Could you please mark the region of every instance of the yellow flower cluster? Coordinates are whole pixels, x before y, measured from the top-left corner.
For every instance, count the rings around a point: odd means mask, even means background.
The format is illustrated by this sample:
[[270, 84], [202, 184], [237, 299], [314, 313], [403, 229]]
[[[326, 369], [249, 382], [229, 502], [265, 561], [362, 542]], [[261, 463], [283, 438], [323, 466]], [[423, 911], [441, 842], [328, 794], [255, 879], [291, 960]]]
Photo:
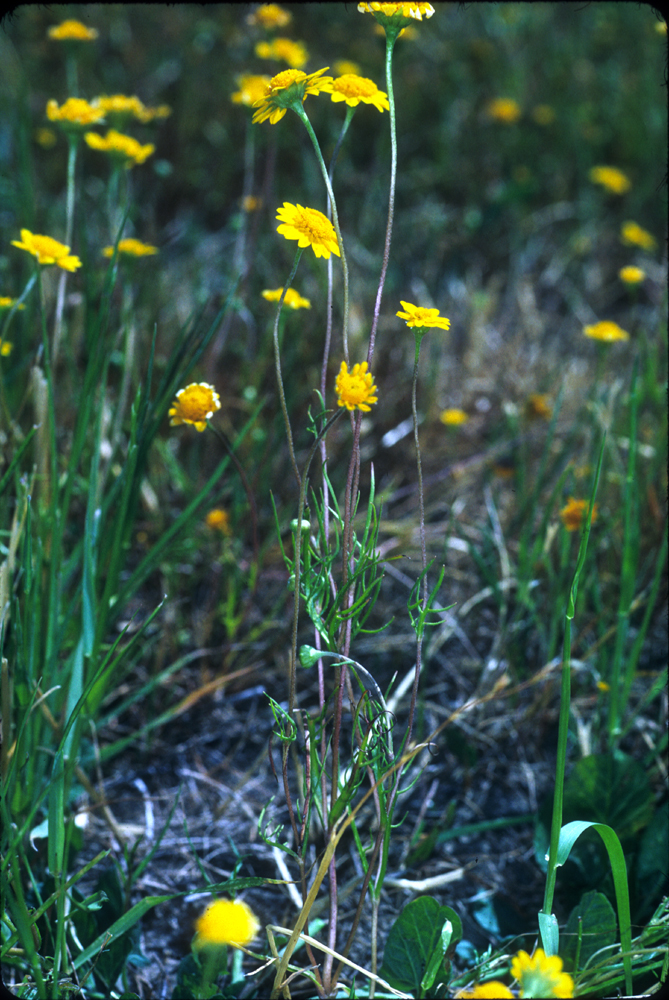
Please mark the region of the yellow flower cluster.
[[[517, 953], [511, 963], [511, 975], [519, 982], [519, 997], [572, 998], [574, 994], [574, 982], [569, 974], [562, 972], [563, 960], [558, 956], [546, 956], [542, 948], [537, 948], [532, 956], [522, 950]], [[456, 995], [457, 1000], [508, 1000], [515, 996], [508, 987], [500, 981], [490, 981], [474, 985], [471, 989], [459, 991]]]
[[33, 234], [26, 229], [21, 229], [21, 241], [11, 240], [12, 245], [24, 250], [36, 257], [40, 265], [55, 265], [72, 273], [82, 265], [78, 257], [70, 255], [70, 247], [65, 245], [46, 235]]
[[[293, 288], [289, 288], [286, 292], [284, 299], [284, 305], [295, 310], [302, 308], [311, 308], [311, 301], [303, 297]], [[283, 292], [283, 288], [279, 288], [272, 290], [263, 290], [262, 297], [269, 301], [279, 301]]]
[[370, 404], [374, 404], [379, 400], [376, 395], [377, 389], [373, 382], [373, 375], [367, 371], [368, 367], [367, 362], [355, 364], [349, 373], [346, 362], [342, 361], [339, 373], [336, 380], [335, 387], [338, 398], [338, 407], [345, 407], [350, 411], [358, 409], [366, 412], [370, 412]]
[[276, 230], [287, 239], [293, 239], [298, 241], [298, 247], [303, 248], [311, 246], [316, 257], [323, 257], [328, 260], [331, 253], [341, 256], [336, 233], [332, 224], [323, 213], [317, 210], [284, 202], [283, 206], [278, 209], [276, 218], [282, 223]]
[[136, 164], [142, 164], [155, 150], [155, 146], [151, 144], [142, 145], [134, 138], [110, 128], [105, 138], [94, 132], [87, 132], [84, 137], [89, 147], [106, 153], [125, 164], [126, 168], [130, 168]]
[[292, 68], [300, 69], [308, 62], [309, 55], [303, 43], [286, 38], [275, 38], [271, 42], [263, 41], [257, 43], [255, 47], [255, 53], [259, 58], [285, 62]]
[[116, 116], [120, 118], [132, 115], [142, 123], [147, 123], [155, 119], [168, 117], [171, 113], [171, 108], [167, 105], [161, 105], [155, 108], [146, 107], [137, 96], [129, 96], [119, 94], [110, 96], [106, 95], [99, 96], [91, 102], [93, 107], [101, 109], [105, 116]]

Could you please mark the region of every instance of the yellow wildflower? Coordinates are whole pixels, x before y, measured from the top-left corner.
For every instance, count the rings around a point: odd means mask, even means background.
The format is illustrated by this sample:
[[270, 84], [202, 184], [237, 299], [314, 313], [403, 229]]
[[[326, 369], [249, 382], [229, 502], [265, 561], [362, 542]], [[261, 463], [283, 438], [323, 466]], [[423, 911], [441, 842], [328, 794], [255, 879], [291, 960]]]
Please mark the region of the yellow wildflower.
[[65, 41], [90, 41], [95, 40], [98, 36], [98, 31], [95, 29], [90, 29], [80, 22], [73, 19], [69, 19], [57, 26], [53, 26], [48, 29], [48, 35], [51, 39]]
[[339, 60], [334, 63], [334, 69], [338, 76], [353, 74], [357, 75], [360, 74], [360, 68], [358, 64], [352, 61], [346, 60]]
[[604, 693], [608, 693], [611, 689], [609, 684], [602, 680], [598, 680], [596, 685], [600, 692]]
[[248, 24], [252, 26], [259, 25], [268, 29], [284, 27], [288, 25], [292, 19], [292, 15], [283, 9], [278, 4], [268, 3], [260, 6], [248, 16], [246, 20]]
[[237, 78], [237, 83], [240, 89], [232, 94], [231, 99], [233, 103], [239, 103], [250, 106], [265, 97], [269, 85], [271, 81], [271, 77], [264, 75], [242, 75]]
[[486, 110], [487, 115], [494, 120], [508, 124], [513, 124], [521, 117], [521, 111], [520, 107], [516, 101], [510, 98], [496, 98], [488, 103]]
[[329, 259], [331, 253], [341, 256], [336, 233], [332, 224], [323, 213], [317, 210], [284, 202], [283, 207], [279, 208], [276, 217], [282, 223], [276, 230], [287, 239], [293, 239], [298, 240], [298, 247], [304, 248], [311, 246], [316, 256]]
[[541, 418], [547, 420], [551, 419], [552, 409], [548, 401], [549, 398], [547, 394], [532, 393], [527, 399], [525, 409], [526, 414], [530, 419], [535, 418]]
[[206, 523], [208, 527], [219, 531], [226, 536], [230, 537], [232, 532], [229, 513], [223, 509], [219, 508], [213, 508], [206, 516]]
[[631, 187], [631, 183], [627, 175], [617, 168], [608, 166], [594, 166], [589, 173], [589, 177], [592, 182], [600, 184], [610, 192], [616, 194], [623, 194]]
[[354, 74], [344, 74], [333, 81], [330, 93], [332, 102], [340, 102], [345, 101], [348, 106], [357, 107], [361, 101], [367, 104], [372, 104], [381, 112], [389, 109], [389, 104], [387, 94], [379, 89], [373, 81]]
[[60, 124], [65, 128], [78, 130], [98, 124], [103, 121], [105, 116], [104, 111], [85, 100], [80, 98], [69, 98], [60, 108], [54, 99], [48, 101], [46, 108], [46, 114], [49, 120]]
[[421, 20], [423, 16], [430, 18], [435, 12], [433, 7], [430, 3], [422, 2], [365, 2], [358, 4], [358, 12], [363, 13], [379, 14], [386, 18], [409, 18]]
[[532, 117], [536, 124], [543, 126], [551, 125], [555, 119], [555, 112], [551, 106], [546, 104], [540, 104], [535, 107], [532, 112]]
[[316, 95], [322, 92], [332, 92], [332, 78], [321, 76], [327, 71], [327, 67], [308, 75], [299, 69], [288, 69], [274, 76], [268, 84], [264, 94], [253, 103], [253, 107], [257, 108], [252, 119], [252, 123], [259, 123], [269, 119], [271, 124], [276, 124], [296, 102], [304, 102], [307, 95]]
[[[8, 310], [14, 306], [17, 300], [15, 298], [0, 296], [0, 310]], [[25, 310], [25, 305], [20, 303], [17, 307], [18, 310]]]
[[646, 272], [641, 268], [633, 265], [629, 265], [620, 269], [618, 273], [621, 280], [627, 284], [632, 285], [638, 284], [646, 278]]
[[195, 426], [197, 431], [202, 432], [206, 429], [207, 422], [221, 406], [219, 395], [212, 386], [205, 383], [193, 383], [178, 391], [174, 402], [167, 415], [171, 417], [170, 426], [178, 426], [185, 423]]
[[400, 300], [404, 310], [396, 313], [397, 316], [405, 320], [408, 327], [417, 329], [438, 328], [446, 330], [450, 329], [450, 320], [439, 315], [439, 310], [435, 308], [429, 308], [412, 305], [411, 303]]
[[[560, 517], [567, 531], [571, 532], [580, 529], [588, 512], [589, 501], [582, 499], [577, 499], [570, 497], [565, 507], [560, 510]], [[597, 518], [598, 505], [594, 504], [591, 522], [594, 523]]]
[[71, 273], [81, 266], [81, 262], [78, 257], [70, 255], [70, 247], [63, 244], [48, 236], [30, 233], [27, 229], [21, 229], [21, 241], [11, 240], [12, 245], [25, 250], [37, 258], [38, 263], [42, 265], [55, 265]]
[[[284, 298], [284, 305], [289, 307], [295, 310], [301, 308], [311, 308], [311, 301], [303, 297], [293, 288], [289, 288]], [[269, 301], [279, 301], [284, 288], [279, 288], [272, 290], [263, 290], [262, 297]]]
[[[143, 243], [135, 238], [125, 238], [119, 241], [118, 248], [118, 253], [136, 257], [156, 254], [159, 252], [157, 247]], [[109, 246], [104, 248], [102, 252], [105, 257], [111, 258], [113, 255], [114, 246]]]
[[347, 364], [343, 360], [335, 385], [339, 407], [345, 407], [350, 411], [357, 409], [366, 412], [370, 411], [370, 404], [374, 404], [379, 400], [375, 394], [378, 390], [373, 383], [373, 375], [367, 371], [368, 366], [367, 362], [354, 365], [349, 374]]
[[307, 63], [309, 56], [305, 45], [301, 42], [296, 42], [287, 38], [275, 38], [271, 42], [263, 41], [257, 43], [255, 47], [255, 54], [260, 58], [286, 62], [291, 68], [300, 69]]
[[91, 148], [108, 153], [114, 158], [124, 162], [126, 168], [143, 163], [155, 150], [155, 146], [151, 144], [142, 145], [135, 138], [121, 133], [111, 128], [105, 138], [94, 132], [85, 133], [84, 139]]
[[584, 326], [583, 333], [588, 337], [602, 342], [629, 341], [629, 333], [620, 327], [615, 322], [608, 320], [604, 320], [591, 325]]
[[513, 998], [514, 995], [508, 987], [499, 981], [492, 980], [481, 984], [475, 984], [471, 989], [458, 991], [454, 996], [459, 1000], [488, 1000], [507, 1000], [507, 998]]
[[621, 228], [621, 240], [622, 244], [639, 246], [643, 249], [650, 250], [656, 246], [656, 241], [654, 237], [635, 222], [631, 221], [626, 221]]
[[5, 357], [9, 356], [13, 348], [13, 344], [11, 342], [5, 341], [0, 338], [0, 356]]
[[139, 119], [145, 109], [143, 104], [137, 96], [115, 95], [101, 95], [95, 98], [92, 102], [93, 106], [100, 109], [105, 114], [125, 116], [132, 115]]
[[240, 900], [217, 900], [209, 905], [202, 916], [196, 922], [197, 937], [195, 943], [197, 948], [207, 945], [229, 945], [233, 947], [247, 946], [260, 931], [260, 925], [255, 915], [249, 906]]
[[459, 426], [469, 421], [469, 417], [468, 414], [460, 408], [448, 408], [441, 411], [440, 416], [440, 421], [447, 426]]
[[542, 948], [537, 948], [532, 958], [524, 951], [519, 951], [513, 960], [511, 966], [511, 973], [520, 983], [520, 997], [539, 997], [572, 998], [574, 994], [574, 984], [571, 976], [562, 972], [563, 960], [558, 956], [546, 956]]

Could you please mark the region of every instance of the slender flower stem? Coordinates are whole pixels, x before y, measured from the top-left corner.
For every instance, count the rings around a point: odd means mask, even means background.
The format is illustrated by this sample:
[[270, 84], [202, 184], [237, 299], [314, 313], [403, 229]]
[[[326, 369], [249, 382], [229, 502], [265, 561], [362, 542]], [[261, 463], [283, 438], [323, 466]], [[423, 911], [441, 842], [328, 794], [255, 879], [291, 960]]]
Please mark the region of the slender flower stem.
[[281, 407], [285, 424], [292, 467], [297, 481], [298, 489], [301, 489], [301, 479], [294, 450], [292, 431], [285, 396], [281, 370], [279, 339], [278, 335], [279, 321], [285, 296], [294, 279], [303, 249], [298, 247], [291, 272], [278, 303], [273, 330], [273, 336], [275, 368]]
[[[421, 553], [422, 591], [422, 615], [424, 616], [427, 606], [428, 598], [427, 571], [427, 560], [425, 530], [424, 496], [421, 455], [418, 430], [417, 395], [417, 384], [420, 348], [424, 331], [417, 330], [415, 337], [415, 355], [412, 388], [412, 407], [413, 425], [417, 467], [419, 502], [419, 517]], [[422, 663], [423, 628], [419, 627], [417, 635], [416, 666], [412, 691], [407, 733], [407, 747], [411, 739]]]
[[[78, 142], [78, 136], [68, 134], [67, 192], [66, 199], [66, 226], [65, 245], [71, 246], [72, 240], [75, 198], [75, 183], [76, 161]], [[52, 357], [52, 364], [54, 372], [57, 364], [60, 343], [62, 332], [62, 322], [64, 307], [66, 285], [68, 272], [63, 269], [60, 274], [58, 287], [54, 326]]]

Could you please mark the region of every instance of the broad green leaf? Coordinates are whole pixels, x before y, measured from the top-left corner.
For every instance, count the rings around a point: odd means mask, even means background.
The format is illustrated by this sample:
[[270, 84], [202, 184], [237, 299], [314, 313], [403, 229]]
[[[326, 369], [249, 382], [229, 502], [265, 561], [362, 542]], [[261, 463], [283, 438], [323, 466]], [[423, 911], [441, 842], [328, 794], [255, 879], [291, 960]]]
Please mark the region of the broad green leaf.
[[[617, 925], [614, 911], [606, 896], [596, 891], [591, 891], [584, 894], [579, 903], [572, 911], [561, 939], [560, 955], [568, 963], [567, 967], [576, 971], [582, 970], [594, 953], [599, 950], [615, 943], [617, 938]], [[579, 934], [581, 939], [579, 948]]]
[[[384, 961], [379, 974], [394, 988], [413, 993], [418, 996], [422, 995], [421, 985], [432, 962], [435, 951], [441, 954], [436, 962], [435, 979], [439, 969], [439, 962], [455, 934], [449, 935], [449, 941], [443, 951], [442, 931], [447, 921], [462, 934], [460, 920], [449, 907], [441, 906], [434, 898], [426, 896], [414, 900], [405, 906], [389, 932], [384, 951]], [[457, 925], [453, 919], [454, 915], [457, 920]]]
[[624, 754], [607, 754], [590, 755], [578, 761], [571, 772], [565, 786], [563, 816], [563, 822], [579, 819], [602, 823], [613, 828], [621, 841], [631, 839], [650, 821], [653, 810], [653, 796], [645, 772], [639, 763]]

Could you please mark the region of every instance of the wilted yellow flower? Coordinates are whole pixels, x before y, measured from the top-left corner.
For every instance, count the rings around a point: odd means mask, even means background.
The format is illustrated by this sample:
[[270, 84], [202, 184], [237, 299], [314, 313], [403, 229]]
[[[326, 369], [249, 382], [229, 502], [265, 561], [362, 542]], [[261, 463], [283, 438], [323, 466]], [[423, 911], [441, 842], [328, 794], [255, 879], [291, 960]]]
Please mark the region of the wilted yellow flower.
[[273, 3], [268, 3], [260, 6], [248, 16], [246, 20], [250, 26], [259, 25], [268, 29], [275, 28], [284, 27], [290, 23], [293, 16], [278, 5]]
[[338, 398], [338, 405], [351, 411], [358, 409], [366, 412], [370, 411], [370, 404], [374, 404], [379, 400], [375, 394], [378, 390], [373, 383], [373, 375], [367, 371], [368, 363], [355, 364], [349, 374], [346, 362], [342, 362], [340, 371], [337, 377], [335, 387]]
[[439, 310], [435, 308], [428, 308], [412, 305], [411, 303], [400, 300], [404, 310], [396, 313], [397, 316], [405, 320], [408, 327], [417, 329], [424, 328], [440, 328], [446, 330], [450, 329], [450, 320], [439, 315]]
[[631, 187], [631, 183], [627, 175], [617, 168], [606, 166], [594, 166], [589, 173], [589, 177], [592, 182], [600, 184], [613, 194], [623, 194]]
[[56, 101], [52, 99], [48, 101], [46, 108], [46, 114], [49, 120], [60, 124], [65, 127], [73, 128], [79, 130], [99, 123], [105, 119], [104, 111], [85, 100], [80, 98], [72, 97], [65, 101], [63, 105], [59, 107]]
[[[583, 499], [577, 499], [570, 497], [565, 507], [560, 510], [560, 517], [566, 529], [571, 532], [580, 529], [588, 512], [589, 502]], [[594, 523], [597, 518], [598, 505], [594, 504], [591, 522]], [[517, 973], [512, 973], [518, 978]]]
[[447, 408], [440, 412], [440, 421], [447, 426], [459, 426], [469, 421], [469, 417], [468, 414], [460, 408]]
[[95, 29], [90, 29], [80, 22], [73, 19], [69, 19], [57, 26], [53, 26], [48, 29], [48, 36], [52, 39], [66, 41], [90, 41], [95, 40], [98, 36], [98, 31]]
[[296, 42], [287, 38], [275, 38], [270, 42], [264, 41], [256, 43], [255, 54], [260, 58], [286, 62], [291, 68], [300, 69], [307, 63], [309, 56], [305, 45], [301, 42]]
[[515, 123], [521, 117], [521, 111], [520, 107], [516, 101], [510, 98], [496, 98], [489, 102], [486, 109], [487, 116], [495, 120], [509, 124]]
[[12, 245], [25, 250], [37, 258], [38, 263], [42, 265], [55, 265], [72, 273], [82, 265], [78, 257], [70, 255], [70, 247], [63, 244], [48, 236], [30, 233], [27, 229], [21, 229], [21, 241], [11, 240]]
[[522, 950], [517, 953], [511, 964], [511, 975], [520, 982], [520, 997], [539, 997], [572, 998], [574, 994], [574, 984], [571, 976], [562, 972], [563, 960], [558, 956], [546, 956], [542, 948], [537, 948], [533, 956]]
[[53, 129], [44, 127], [36, 129], [34, 136], [36, 142], [46, 149], [52, 148], [55, 144], [57, 140], [57, 136]]
[[331, 252], [341, 257], [336, 233], [332, 224], [323, 213], [317, 210], [284, 202], [283, 206], [278, 209], [276, 218], [282, 223], [276, 230], [287, 239], [293, 239], [298, 240], [298, 247], [304, 248], [311, 246], [316, 256], [329, 259]]
[[85, 133], [84, 139], [91, 148], [108, 153], [114, 158], [122, 161], [127, 168], [143, 163], [155, 150], [155, 146], [151, 144], [142, 145], [132, 137], [121, 133], [111, 128], [105, 138], [94, 132]]
[[260, 931], [260, 925], [255, 915], [249, 906], [241, 900], [217, 900], [209, 905], [202, 916], [196, 922], [197, 936], [195, 946], [200, 947], [207, 945], [228, 945], [234, 947], [247, 946]]
[[421, 20], [423, 16], [430, 18], [434, 13], [434, 8], [430, 3], [422, 2], [390, 2], [386, 3], [380, 2], [366, 2], [358, 4], [358, 11], [364, 13], [379, 14], [386, 18], [409, 18]]
[[[284, 305], [289, 307], [295, 310], [301, 308], [311, 308], [311, 301], [303, 297], [293, 288], [289, 288], [284, 298]], [[272, 290], [263, 290], [261, 294], [267, 301], [279, 301], [284, 288], [279, 288]]]
[[178, 391], [174, 402], [167, 415], [171, 417], [170, 426], [177, 426], [185, 423], [195, 426], [197, 431], [202, 432], [206, 429], [207, 422], [221, 406], [219, 395], [212, 386], [205, 383], [193, 383]]
[[627, 284], [633, 285], [638, 284], [646, 278], [646, 272], [641, 268], [633, 265], [629, 265], [620, 269], [618, 273], [621, 280]]
[[456, 1000], [489, 1000], [506, 1000], [515, 996], [508, 987], [499, 981], [493, 981], [480, 984], [475, 984], [470, 990], [462, 990], [455, 994]]
[[653, 249], [656, 245], [656, 241], [654, 237], [635, 222], [631, 221], [626, 221], [621, 228], [621, 242], [627, 245], [635, 245], [647, 250]]
[[5, 341], [0, 338], [0, 356], [5, 357], [9, 356], [13, 348], [13, 344], [11, 342]]
[[360, 68], [358, 64], [352, 61], [346, 60], [339, 60], [334, 63], [334, 71], [340, 76], [348, 74], [360, 74]]
[[332, 102], [340, 102], [345, 101], [348, 106], [357, 107], [361, 101], [367, 104], [372, 104], [381, 112], [389, 109], [389, 104], [387, 94], [379, 90], [376, 84], [369, 79], [353, 74], [344, 74], [333, 81], [330, 93]]
[[243, 75], [236, 78], [239, 89], [230, 96], [233, 103], [240, 103], [249, 106], [264, 98], [267, 92], [268, 87], [271, 81], [271, 77], [264, 75]]
[[548, 401], [549, 398], [547, 394], [532, 393], [528, 398], [526, 402], [525, 409], [526, 415], [530, 418], [540, 418], [549, 420], [552, 414], [552, 409]]
[[327, 71], [327, 67], [308, 75], [299, 69], [289, 69], [278, 74], [271, 79], [263, 95], [254, 102], [255, 111], [252, 122], [259, 123], [269, 119], [271, 124], [276, 124], [297, 101], [305, 102], [306, 96], [332, 91], [332, 77], [321, 76]]
[[538, 124], [544, 126], [551, 124], [555, 119], [555, 111], [550, 105], [544, 104], [540, 104], [535, 107], [532, 112], [532, 119]]
[[[8, 310], [14, 306], [17, 300], [15, 298], [0, 296], [0, 311], [4, 310]], [[25, 305], [21, 303], [17, 307], [18, 310], [25, 310]]]
[[[119, 241], [118, 248], [118, 253], [136, 257], [156, 254], [159, 252], [157, 247], [151, 245], [145, 244], [138, 240], [133, 238], [125, 238]], [[113, 255], [114, 246], [108, 246], [101, 251], [105, 257], [111, 258]]]
[[584, 326], [583, 332], [586, 336], [599, 341], [608, 343], [618, 341], [625, 341], [629, 340], [629, 336], [628, 332], [621, 328], [614, 322], [609, 320], [605, 320], [591, 325]]
[[219, 531], [226, 536], [230, 537], [232, 532], [229, 513], [223, 509], [219, 508], [214, 508], [206, 516], [206, 523], [211, 529]]

